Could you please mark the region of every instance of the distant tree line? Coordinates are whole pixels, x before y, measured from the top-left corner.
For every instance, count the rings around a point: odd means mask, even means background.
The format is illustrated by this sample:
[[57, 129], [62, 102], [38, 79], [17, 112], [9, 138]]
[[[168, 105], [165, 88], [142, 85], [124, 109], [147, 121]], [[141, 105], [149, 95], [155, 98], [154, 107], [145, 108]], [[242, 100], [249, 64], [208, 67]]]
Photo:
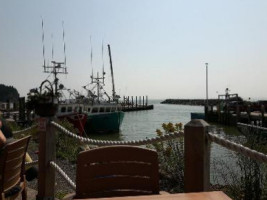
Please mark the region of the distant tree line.
[[18, 93], [17, 89], [12, 86], [7, 86], [3, 84], [0, 84], [0, 100], [1, 102], [5, 102], [9, 101], [14, 102], [18, 101], [19, 97], [19, 93]]

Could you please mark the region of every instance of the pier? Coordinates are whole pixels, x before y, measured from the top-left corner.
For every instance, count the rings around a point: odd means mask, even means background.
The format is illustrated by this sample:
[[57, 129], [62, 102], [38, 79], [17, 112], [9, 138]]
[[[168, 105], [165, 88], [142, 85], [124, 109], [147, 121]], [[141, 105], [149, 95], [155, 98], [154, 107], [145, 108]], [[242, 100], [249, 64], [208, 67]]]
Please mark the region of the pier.
[[[197, 105], [202, 106], [206, 105], [206, 100], [204, 99], [167, 99], [160, 103], [163, 104], [169, 104], [186, 105]], [[209, 99], [209, 103], [212, 105], [216, 105], [219, 101], [218, 99]]]
[[219, 123], [226, 125], [231, 125], [235, 126], [238, 122], [242, 123], [251, 124], [251, 123], [255, 124], [259, 124], [264, 127], [267, 127], [267, 114], [265, 111], [265, 106], [261, 105], [260, 109], [255, 110], [250, 106], [240, 108], [238, 105], [233, 108], [228, 107], [227, 105], [222, 111], [218, 105], [215, 110], [213, 106], [205, 106], [205, 119], [210, 122], [214, 122]]
[[122, 111], [126, 112], [135, 111], [150, 110], [154, 109], [154, 106], [148, 104], [148, 96], [144, 97], [146, 96], [140, 97], [142, 96], [137, 97], [136, 95], [135, 99], [132, 95], [130, 99], [130, 96], [125, 97], [124, 95], [123, 100], [122, 104], [121, 102], [122, 107]]

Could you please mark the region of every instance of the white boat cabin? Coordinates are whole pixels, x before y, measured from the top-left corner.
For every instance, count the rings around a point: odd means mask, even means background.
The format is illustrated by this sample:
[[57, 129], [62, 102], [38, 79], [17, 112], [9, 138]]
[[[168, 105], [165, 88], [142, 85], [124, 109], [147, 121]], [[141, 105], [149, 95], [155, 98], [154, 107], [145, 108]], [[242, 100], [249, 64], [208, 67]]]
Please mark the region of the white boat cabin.
[[58, 108], [58, 112], [57, 114], [58, 116], [69, 115], [75, 113], [85, 113], [90, 114], [105, 113], [118, 112], [122, 110], [122, 109], [121, 105], [117, 104], [110, 104], [104, 105], [106, 104], [92, 105], [86, 105], [71, 103], [70, 104], [66, 103], [67, 104], [59, 104]]
[[80, 104], [59, 104], [58, 109], [57, 116], [61, 116], [68, 115], [75, 113], [81, 113], [83, 110], [83, 106]]
[[98, 104], [100, 105], [85, 105], [84, 108], [84, 112], [89, 113], [87, 114], [92, 113], [105, 113], [118, 112], [122, 110], [122, 109], [121, 105], [116, 104], [112, 105], [113, 104], [106, 104], [108, 105], [102, 104], [104, 105]]

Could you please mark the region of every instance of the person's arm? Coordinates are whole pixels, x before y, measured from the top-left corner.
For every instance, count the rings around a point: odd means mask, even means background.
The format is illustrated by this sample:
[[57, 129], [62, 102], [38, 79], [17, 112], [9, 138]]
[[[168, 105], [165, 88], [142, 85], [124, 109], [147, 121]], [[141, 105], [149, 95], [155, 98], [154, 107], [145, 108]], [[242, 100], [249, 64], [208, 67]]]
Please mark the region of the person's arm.
[[0, 149], [3, 147], [6, 142], [6, 139], [4, 135], [0, 129]]
[[2, 125], [2, 121], [0, 119], [0, 149], [3, 147], [6, 142], [6, 138], [1, 130]]

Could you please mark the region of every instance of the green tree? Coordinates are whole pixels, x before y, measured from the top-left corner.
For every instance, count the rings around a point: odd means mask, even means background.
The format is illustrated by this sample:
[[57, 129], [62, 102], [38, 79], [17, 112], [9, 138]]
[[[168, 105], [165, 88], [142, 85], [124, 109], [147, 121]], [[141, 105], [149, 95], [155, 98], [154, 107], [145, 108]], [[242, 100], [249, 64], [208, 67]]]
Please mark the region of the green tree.
[[7, 86], [3, 84], [0, 84], [0, 101], [5, 102], [10, 101], [14, 102], [18, 101], [19, 97], [19, 93], [18, 93], [17, 89], [12, 86]]

